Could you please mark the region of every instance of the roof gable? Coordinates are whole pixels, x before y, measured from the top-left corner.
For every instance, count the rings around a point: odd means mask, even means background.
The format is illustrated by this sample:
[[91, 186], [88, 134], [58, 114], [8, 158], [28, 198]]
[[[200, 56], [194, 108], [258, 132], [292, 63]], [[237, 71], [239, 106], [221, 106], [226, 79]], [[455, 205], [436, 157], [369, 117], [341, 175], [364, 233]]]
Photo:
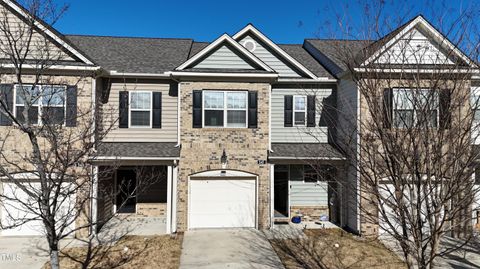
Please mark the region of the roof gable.
[[424, 64], [428, 65], [437, 64], [450, 64], [459, 63], [473, 67], [476, 65], [460, 50], [453, 44], [440, 32], [421, 16], [418, 16], [407, 23], [365, 49], [370, 52], [361, 65], [363, 67], [373, 64]]
[[256, 71], [254, 70], [272, 72], [274, 71], [272, 69], [226, 34], [225, 34], [201, 50], [196, 54], [175, 69], [176, 70], [225, 70], [242, 72], [243, 71]]
[[[42, 51], [42, 47], [48, 49], [50, 54], [54, 54], [55, 55], [50, 57], [63, 65], [69, 65], [69, 63], [76, 65], [81, 64], [94, 65], [93, 61], [71, 43], [71, 42], [45, 22], [40, 19], [36, 18], [33, 21], [35, 31], [32, 36], [32, 42], [33, 46], [38, 46]], [[7, 0], [1, 0], [0, 3], [1, 14], [7, 14], [7, 23], [10, 25], [21, 25], [32, 20], [32, 15], [23, 7], [15, 1]], [[33, 58], [38, 57], [33, 53], [46, 53], [41, 51], [37, 51], [33, 48], [31, 48], [31, 55], [26, 55]], [[42, 41], [46, 38], [48, 42]]]
[[318, 77], [307, 68], [292, 57], [281, 48], [273, 42], [257, 29], [253, 25], [249, 24], [233, 36], [234, 39], [240, 42], [244, 46], [248, 45], [245, 42], [254, 41], [255, 50], [251, 52], [263, 61], [271, 66], [274, 70], [278, 72], [280, 76], [293, 77], [308, 77], [314, 79]]

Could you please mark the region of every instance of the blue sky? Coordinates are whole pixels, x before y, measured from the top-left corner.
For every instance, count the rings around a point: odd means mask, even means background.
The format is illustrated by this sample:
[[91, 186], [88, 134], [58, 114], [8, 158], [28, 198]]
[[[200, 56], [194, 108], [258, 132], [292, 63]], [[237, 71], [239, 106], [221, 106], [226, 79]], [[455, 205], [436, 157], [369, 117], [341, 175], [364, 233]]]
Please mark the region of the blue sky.
[[[302, 43], [304, 38], [315, 37], [332, 37], [332, 33], [338, 33], [337, 15], [341, 15], [350, 22], [353, 28], [361, 28], [365, 12], [365, 1], [331, 0], [327, 1], [313, 0], [281, 0], [273, 1], [251, 0], [233, 1], [167, 0], [54, 0], [57, 2], [70, 4], [67, 12], [55, 26], [63, 34], [77, 34], [127, 36], [192, 38], [198, 41], [211, 41], [225, 32], [232, 34], [239, 30], [248, 23], [252, 23], [263, 32], [277, 43]], [[422, 13], [427, 17], [437, 17], [442, 16], [447, 19], [456, 17], [462, 10], [479, 2], [478, 0], [461, 1], [409, 0], [382, 0], [387, 4], [383, 15], [397, 18], [403, 16], [399, 21], [406, 20], [417, 14]]]

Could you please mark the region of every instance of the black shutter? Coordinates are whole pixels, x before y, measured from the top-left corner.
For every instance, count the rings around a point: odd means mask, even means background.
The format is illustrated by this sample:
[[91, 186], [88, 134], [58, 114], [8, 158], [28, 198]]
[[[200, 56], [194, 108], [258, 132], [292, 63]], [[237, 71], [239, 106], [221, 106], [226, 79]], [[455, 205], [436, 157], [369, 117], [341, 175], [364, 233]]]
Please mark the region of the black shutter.
[[257, 115], [258, 111], [257, 96], [257, 92], [255, 91], [249, 91], [248, 94], [248, 128], [257, 128]]
[[194, 90], [193, 93], [193, 128], [202, 128], [202, 91], [200, 90]]
[[284, 98], [284, 127], [292, 127], [293, 125], [293, 96], [291, 95], [285, 95]]
[[315, 99], [316, 99], [314, 95], [310, 95], [308, 96], [307, 97], [307, 127], [315, 127], [316, 123], [315, 125]]
[[75, 127], [77, 123], [77, 86], [73, 85], [69, 86], [67, 86], [66, 95], [66, 120], [65, 125], [68, 127]]
[[160, 92], [153, 92], [153, 102], [152, 106], [153, 108], [152, 115], [153, 113], [152, 120], [152, 127], [155, 128], [161, 128], [162, 126], [162, 93]]
[[[0, 99], [6, 104], [9, 111], [13, 112], [13, 99], [14, 85], [12, 84], [0, 84]], [[12, 120], [7, 116], [0, 112], [0, 126], [8, 126], [12, 125]], [[0, 107], [1, 110], [3, 108], [1, 107]]]
[[383, 127], [386, 128], [390, 128], [392, 127], [392, 123], [393, 117], [392, 118], [393, 110], [393, 94], [392, 89], [384, 89], [383, 94]]
[[445, 129], [449, 129], [451, 126], [451, 90], [447, 89], [443, 89], [439, 91], [439, 124], [440, 128]]
[[128, 110], [128, 106], [129, 92], [127, 91], [120, 91], [119, 94], [119, 128], [128, 128], [128, 119], [129, 115]]

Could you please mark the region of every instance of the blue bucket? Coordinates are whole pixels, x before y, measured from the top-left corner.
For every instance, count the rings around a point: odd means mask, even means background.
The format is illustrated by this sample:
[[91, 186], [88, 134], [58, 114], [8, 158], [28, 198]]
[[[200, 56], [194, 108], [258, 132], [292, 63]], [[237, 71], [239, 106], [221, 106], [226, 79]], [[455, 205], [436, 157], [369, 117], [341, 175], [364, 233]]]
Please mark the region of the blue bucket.
[[297, 223], [295, 224], [301, 223], [301, 217], [299, 216], [294, 216], [293, 218], [292, 216], [292, 220], [291, 218], [292, 223]]

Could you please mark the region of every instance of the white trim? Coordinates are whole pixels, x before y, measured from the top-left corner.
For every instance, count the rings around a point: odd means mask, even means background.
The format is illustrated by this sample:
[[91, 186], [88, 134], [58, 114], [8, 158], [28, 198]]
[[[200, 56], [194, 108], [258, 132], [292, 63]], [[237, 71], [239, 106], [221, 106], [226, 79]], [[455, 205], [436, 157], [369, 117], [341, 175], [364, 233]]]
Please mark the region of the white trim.
[[321, 83], [325, 82], [334, 83], [338, 82], [338, 80], [325, 77], [320, 77], [316, 79], [298, 79], [282, 78], [278, 78], [277, 83]]
[[[36, 65], [29, 64], [26, 64], [22, 65], [23, 70], [24, 69], [36, 69], [43, 68], [45, 72], [49, 70], [63, 70], [84, 71], [97, 71], [103, 68], [96, 66], [87, 66], [67, 65], [53, 65], [46, 67], [40, 67]], [[16, 66], [12, 64], [0, 64], [0, 68], [6, 68], [4, 69], [12, 68], [16, 68]]]
[[148, 77], [165, 78], [167, 79], [171, 77], [172, 76], [166, 73], [136, 73], [122, 72], [118, 72], [114, 70], [108, 72], [109, 76], [116, 77], [127, 77], [131, 76], [136, 77]]
[[429, 22], [419, 15], [412, 21], [408, 25], [393, 38], [392, 38], [378, 50], [365, 61], [361, 66], [365, 66], [371, 63], [375, 60], [394, 44], [402, 37], [406, 34], [418, 24], [419, 24], [426, 28], [430, 33], [434, 35], [434, 37], [441, 47], [447, 46], [447, 48], [453, 51], [458, 56], [472, 67], [479, 68], [471, 60], [451, 43], [450, 40], [441, 33], [436, 30]]
[[[302, 127], [306, 127], [307, 125], [307, 96], [305, 95], [294, 95], [293, 98], [293, 102], [292, 111], [293, 117], [292, 126], [294, 127], [298, 127], [298, 126]], [[296, 99], [299, 99], [302, 98], [305, 100], [304, 106], [304, 110], [297, 110], [295, 107], [295, 103]], [[297, 112], [306, 114], [304, 116], [304, 123], [302, 124], [296, 124], [295, 119], [295, 113], [297, 113]]]
[[[235, 91], [229, 90], [202, 90], [202, 128], [239, 128], [244, 129], [248, 128], [248, 91], [244, 90]], [[229, 93], [245, 93], [245, 105], [246, 103], [245, 109], [228, 109], [228, 101], [227, 97]], [[205, 117], [205, 110], [223, 111], [223, 126], [206, 126], [205, 123], [206, 118]], [[205, 93], [223, 93], [223, 108], [205, 108]], [[245, 111], [245, 126], [238, 127], [236, 126], [228, 126], [228, 111]]]
[[177, 90], [177, 146], [180, 146], [181, 144], [181, 98], [181, 82], [176, 82], [178, 83]]
[[177, 231], [177, 195], [178, 167], [176, 163], [176, 161], [172, 172], [172, 205], [171, 228], [171, 232], [174, 233]]
[[[152, 128], [153, 116], [153, 92], [151, 91], [130, 91], [128, 95], [129, 96], [128, 105], [128, 128], [140, 128], [138, 129], [147, 128]], [[149, 109], [132, 109], [131, 107], [131, 103], [132, 105], [131, 99], [133, 94], [139, 94], [141, 93], [149, 93], [150, 95], [150, 105]], [[144, 112], [149, 112], [149, 125], [132, 125], [131, 122], [132, 117], [131, 114], [132, 110], [135, 112], [135, 111]]]
[[427, 74], [430, 73], [444, 73], [448, 74], [450, 73], [473, 74], [480, 73], [479, 69], [457, 68], [451, 69], [447, 68], [435, 69], [422, 69], [400, 68], [384, 68], [386, 69], [378, 68], [354, 68], [355, 73], [356, 72], [370, 72], [385, 73], [389, 72], [394, 73], [414, 73], [412, 74], [419, 73]]
[[269, 93], [268, 100], [269, 104], [269, 108], [268, 123], [269, 132], [268, 139], [268, 148], [269, 152], [272, 152], [272, 113], [272, 86], [270, 83], [268, 87]]
[[219, 72], [221, 73], [211, 72], [191, 72], [183, 71], [185, 72], [179, 71], [170, 71], [165, 73], [174, 76], [195, 77], [222, 77], [243, 78], [278, 78], [278, 74], [276, 73], [227, 73]]
[[98, 196], [98, 166], [93, 166], [93, 179], [92, 196], [91, 205], [92, 209], [91, 212], [92, 216], [93, 224], [91, 231], [90, 230], [91, 234], [96, 234], [97, 232], [98, 212], [97, 208], [98, 200], [97, 202]]
[[[92, 62], [78, 51], [67, 43], [61, 38], [46, 27], [41, 23], [35, 19], [34, 22], [35, 26], [52, 38], [62, 46], [72, 53], [84, 62], [88, 64], [93, 64], [91, 65], [95, 64]], [[20, 5], [18, 4], [17, 4], [12, 1], [8, 0], [4, 0], [5, 3], [21, 15], [28, 19], [33, 17], [18, 6]]]
[[219, 169], [221, 170], [210, 170], [190, 175], [189, 178], [191, 178], [194, 180], [197, 178], [230, 178], [228, 177], [237, 178], [252, 178], [257, 176], [257, 175], [250, 173], [241, 171], [224, 169]]
[[90, 159], [91, 161], [112, 160], [143, 160], [147, 161], [154, 160], [178, 160], [181, 158], [179, 157], [131, 157], [111, 156], [98, 156], [100, 157], [95, 157]]
[[172, 166], [167, 166], [167, 197], [166, 216], [166, 233], [169, 234], [171, 233], [171, 221], [172, 201]]
[[209, 52], [224, 42], [228, 43], [238, 50], [248, 58], [259, 66], [266, 71], [273, 72], [275, 71], [272, 69], [244, 47], [237, 42], [226, 34], [224, 34], [209, 45], [196, 54], [185, 62], [176, 68], [174, 70], [183, 70], [187, 68]]
[[273, 229], [274, 227], [275, 212], [274, 203], [274, 197], [275, 193], [274, 191], [275, 187], [274, 178], [274, 174], [275, 164], [271, 164], [269, 165], [270, 169], [270, 212], [270, 229]]
[[253, 25], [249, 24], [233, 36], [233, 39], [237, 40], [239, 38], [245, 34], [246, 32], [250, 31], [253, 33], [264, 42], [272, 49], [283, 57], [296, 67], [309, 76], [313, 79], [318, 79], [316, 75], [314, 74], [303, 65], [301, 64], [283, 50], [277, 45], [259, 31]]
[[295, 157], [287, 157], [276, 156], [272, 157], [268, 157], [268, 159], [275, 160], [333, 160], [346, 160], [346, 158], [344, 157], [340, 158], [334, 157]]

